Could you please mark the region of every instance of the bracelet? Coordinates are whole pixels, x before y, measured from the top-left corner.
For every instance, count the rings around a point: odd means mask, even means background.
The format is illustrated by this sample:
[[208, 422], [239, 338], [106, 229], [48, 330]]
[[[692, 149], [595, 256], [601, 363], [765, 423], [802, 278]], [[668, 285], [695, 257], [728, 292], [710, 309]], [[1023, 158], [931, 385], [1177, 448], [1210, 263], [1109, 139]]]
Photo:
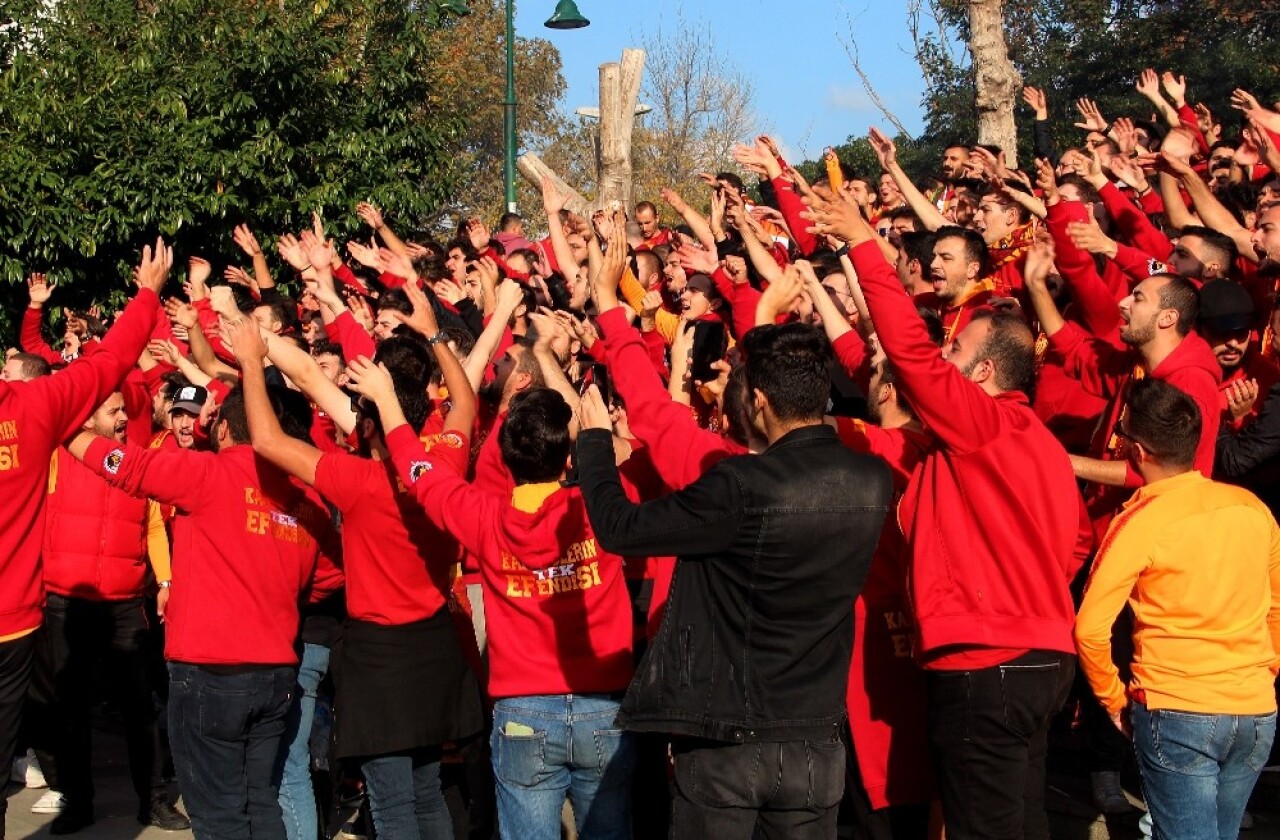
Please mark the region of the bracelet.
[[173, 581], [169, 580], [159, 581], [158, 586], [163, 589], [167, 589], [171, 587]]
[[847, 242], [834, 252], [837, 257], [843, 257], [848, 255], [850, 248]]
[[426, 343], [430, 346], [434, 347], [442, 342], [447, 342], [449, 337], [442, 329], [433, 336], [426, 339]]

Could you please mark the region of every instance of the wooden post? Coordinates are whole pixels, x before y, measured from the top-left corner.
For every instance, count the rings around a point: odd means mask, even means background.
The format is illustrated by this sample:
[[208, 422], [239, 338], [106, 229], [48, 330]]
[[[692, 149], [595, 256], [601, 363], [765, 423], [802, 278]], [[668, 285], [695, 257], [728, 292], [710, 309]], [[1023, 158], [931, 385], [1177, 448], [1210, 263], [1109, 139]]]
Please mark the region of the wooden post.
[[544, 175], [550, 176], [560, 191], [567, 193], [570, 197], [566, 204], [566, 209], [575, 214], [587, 217], [591, 215], [592, 207], [590, 203], [564, 181], [533, 152], [527, 152], [517, 159], [517, 169], [524, 178], [537, 189], [541, 191], [541, 183]]
[[1014, 118], [1014, 105], [1021, 87], [1021, 78], [1008, 57], [1003, 18], [1003, 0], [970, 0], [968, 9], [970, 29], [970, 50], [972, 54], [978, 116], [978, 143], [998, 145], [1005, 153], [1007, 166], [1011, 169], [1016, 168], [1017, 146], [1017, 130]]

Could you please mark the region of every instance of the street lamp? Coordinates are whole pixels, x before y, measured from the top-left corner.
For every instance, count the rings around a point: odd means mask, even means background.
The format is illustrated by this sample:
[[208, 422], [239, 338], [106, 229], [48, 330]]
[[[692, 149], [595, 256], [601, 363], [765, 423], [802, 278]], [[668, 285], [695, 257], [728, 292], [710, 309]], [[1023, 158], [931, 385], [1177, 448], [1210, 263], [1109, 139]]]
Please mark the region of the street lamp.
[[[507, 211], [516, 213], [516, 149], [517, 145], [516, 122], [516, 98], [514, 64], [514, 11], [513, 0], [505, 0], [505, 27], [506, 91], [504, 101], [504, 133], [505, 145], [504, 168], [504, 181]], [[589, 25], [589, 21], [579, 11], [574, 0], [559, 0], [552, 15], [544, 24], [548, 28], [563, 30], [581, 28]], [[461, 16], [471, 13], [463, 0], [439, 0], [439, 9]]]

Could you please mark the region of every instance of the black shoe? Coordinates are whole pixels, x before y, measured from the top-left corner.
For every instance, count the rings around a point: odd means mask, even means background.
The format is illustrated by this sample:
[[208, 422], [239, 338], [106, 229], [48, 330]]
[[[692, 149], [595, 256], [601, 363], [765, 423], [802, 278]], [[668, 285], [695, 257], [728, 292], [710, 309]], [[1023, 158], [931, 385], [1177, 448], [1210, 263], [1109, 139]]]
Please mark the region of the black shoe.
[[92, 808], [78, 807], [69, 804], [52, 822], [49, 827], [49, 834], [54, 835], [66, 835], [75, 833], [94, 824], [95, 820], [93, 814]]
[[190, 828], [190, 821], [175, 806], [164, 800], [155, 800], [138, 812], [138, 822], [145, 826], [151, 826], [168, 831], [182, 831]]

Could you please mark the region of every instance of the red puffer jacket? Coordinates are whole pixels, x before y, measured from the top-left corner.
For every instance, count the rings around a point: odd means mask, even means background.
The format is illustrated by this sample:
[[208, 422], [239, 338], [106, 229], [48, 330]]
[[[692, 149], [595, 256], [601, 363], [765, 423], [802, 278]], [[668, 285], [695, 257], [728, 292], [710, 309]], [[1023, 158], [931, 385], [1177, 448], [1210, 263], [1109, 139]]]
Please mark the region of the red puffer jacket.
[[111, 486], [68, 454], [64, 448], [55, 451], [50, 468], [49, 495], [43, 543], [44, 583], [46, 591], [64, 596], [99, 601], [125, 600], [143, 595], [147, 570], [146, 527], [146, 499], [137, 499]]

